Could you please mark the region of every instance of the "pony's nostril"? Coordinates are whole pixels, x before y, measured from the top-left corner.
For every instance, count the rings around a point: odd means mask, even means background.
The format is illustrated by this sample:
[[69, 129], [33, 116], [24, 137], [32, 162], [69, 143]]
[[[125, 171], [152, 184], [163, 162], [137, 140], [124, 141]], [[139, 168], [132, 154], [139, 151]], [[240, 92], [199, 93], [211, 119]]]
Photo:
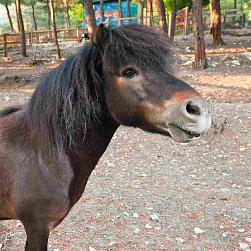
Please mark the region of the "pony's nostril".
[[196, 115], [200, 116], [201, 114], [201, 112], [200, 107], [195, 103], [191, 102], [187, 104], [186, 109], [186, 110], [189, 114]]

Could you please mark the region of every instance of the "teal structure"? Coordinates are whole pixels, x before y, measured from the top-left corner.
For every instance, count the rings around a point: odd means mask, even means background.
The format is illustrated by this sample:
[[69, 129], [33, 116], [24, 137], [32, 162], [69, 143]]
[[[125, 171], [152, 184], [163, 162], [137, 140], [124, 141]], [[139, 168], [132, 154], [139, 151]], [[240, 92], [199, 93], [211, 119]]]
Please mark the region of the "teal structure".
[[[111, 20], [119, 18], [118, 6], [118, 1], [114, 1], [104, 0], [103, 9], [104, 9], [105, 21], [108, 17], [110, 21], [109, 25], [117, 26], [118, 22], [117, 21], [113, 21]], [[97, 24], [101, 22], [100, 13], [100, 1], [98, 0], [94, 0], [93, 3], [95, 13], [96, 21]], [[138, 13], [138, 7], [137, 3], [130, 1], [130, 13], [131, 17], [136, 17]], [[127, 1], [121, 1], [121, 6], [123, 18], [127, 16]], [[85, 27], [87, 26], [85, 10], [84, 5], [83, 6], [83, 26]], [[131, 22], [133, 23], [137, 23], [137, 19], [132, 19]], [[124, 24], [128, 24], [128, 20], [124, 20]]]

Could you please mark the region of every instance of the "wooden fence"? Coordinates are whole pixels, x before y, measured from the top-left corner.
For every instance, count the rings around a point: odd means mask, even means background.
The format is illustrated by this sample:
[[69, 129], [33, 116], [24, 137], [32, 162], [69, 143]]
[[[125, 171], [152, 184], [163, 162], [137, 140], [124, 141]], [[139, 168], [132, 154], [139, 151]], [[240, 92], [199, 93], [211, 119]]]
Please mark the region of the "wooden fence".
[[[0, 53], [4, 53], [4, 57], [7, 57], [9, 53], [21, 51], [22, 50], [18, 49], [9, 48], [14, 46], [21, 45], [21, 33], [7, 33], [0, 35]], [[26, 40], [26, 44], [29, 44], [31, 47], [33, 44], [48, 43], [54, 42], [53, 30], [47, 30], [35, 31], [31, 30], [31, 31], [25, 33]], [[58, 40], [59, 42], [72, 41], [78, 41], [78, 43], [81, 39], [82, 34], [88, 33], [87, 32], [87, 28], [85, 27], [77, 27], [79, 28], [63, 29], [58, 29], [57, 32]]]

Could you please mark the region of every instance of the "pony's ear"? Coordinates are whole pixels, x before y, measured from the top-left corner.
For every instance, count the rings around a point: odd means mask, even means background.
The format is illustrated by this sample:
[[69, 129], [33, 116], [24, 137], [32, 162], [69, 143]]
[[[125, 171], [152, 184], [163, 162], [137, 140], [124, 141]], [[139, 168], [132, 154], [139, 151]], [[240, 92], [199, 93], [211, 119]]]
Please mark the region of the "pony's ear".
[[110, 32], [106, 27], [105, 29], [105, 27], [102, 23], [98, 25], [94, 34], [92, 38], [92, 43], [93, 43], [98, 47], [100, 51], [103, 51], [103, 49], [109, 38]]

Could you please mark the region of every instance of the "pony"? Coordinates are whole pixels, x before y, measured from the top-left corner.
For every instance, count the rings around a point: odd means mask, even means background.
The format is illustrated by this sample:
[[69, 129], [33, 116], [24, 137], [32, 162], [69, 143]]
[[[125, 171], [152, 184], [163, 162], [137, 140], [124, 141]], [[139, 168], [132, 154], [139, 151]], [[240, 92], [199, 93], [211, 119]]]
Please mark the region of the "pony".
[[60, 224], [83, 193], [88, 179], [100, 158], [105, 151], [112, 137], [119, 125], [137, 127], [149, 132], [163, 134], [179, 142], [188, 142], [198, 137], [209, 129], [211, 123], [210, 104], [196, 91], [186, 83], [174, 76], [172, 50], [167, 38], [152, 28], [135, 24], [127, 25], [108, 29], [101, 24], [97, 28], [91, 42], [84, 45], [82, 49], [75, 55], [68, 58], [57, 67], [49, 72], [40, 82], [26, 105], [7, 108], [0, 112], [0, 220], [15, 219], [20, 220], [24, 226], [27, 237], [25, 251], [46, 251], [50, 231]]

